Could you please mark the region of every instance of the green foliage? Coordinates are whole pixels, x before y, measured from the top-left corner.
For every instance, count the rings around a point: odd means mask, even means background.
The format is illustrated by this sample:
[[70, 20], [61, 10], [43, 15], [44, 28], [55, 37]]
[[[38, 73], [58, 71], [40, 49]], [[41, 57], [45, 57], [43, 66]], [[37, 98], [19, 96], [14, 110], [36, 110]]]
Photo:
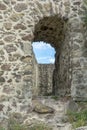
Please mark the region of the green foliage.
[[82, 126], [83, 126], [87, 125], [87, 110], [84, 110], [80, 112], [69, 112], [67, 113], [69, 121], [73, 126], [75, 128]]
[[19, 124], [15, 119], [10, 118], [9, 121], [8, 126], [8, 130], [27, 130], [27, 128], [23, 125]]
[[[11, 128], [7, 130], [51, 130], [53, 129], [43, 124], [37, 124], [29, 128], [26, 128], [25, 126], [18, 124], [14, 124], [14, 125], [10, 127]], [[2, 130], [4, 130], [3, 128]], [[1, 129], [0, 128], [0, 130], [1, 130]]]
[[52, 99], [57, 100], [60, 98], [56, 95], [55, 95], [51, 97]]
[[25, 126], [19, 124], [15, 124], [13, 125], [9, 128], [7, 129], [10, 130], [27, 130]]
[[53, 129], [49, 127], [44, 124], [37, 124], [28, 129], [31, 130], [51, 130]]
[[5, 130], [5, 128], [0, 127], [0, 130]]
[[[51, 128], [45, 124], [34, 124], [33, 126], [29, 127], [27, 127], [24, 125], [19, 124], [13, 120], [11, 121], [10, 122], [10, 123], [8, 127], [8, 130], [52, 130], [52, 128]], [[0, 127], [0, 130], [6, 130], [4, 128]]]

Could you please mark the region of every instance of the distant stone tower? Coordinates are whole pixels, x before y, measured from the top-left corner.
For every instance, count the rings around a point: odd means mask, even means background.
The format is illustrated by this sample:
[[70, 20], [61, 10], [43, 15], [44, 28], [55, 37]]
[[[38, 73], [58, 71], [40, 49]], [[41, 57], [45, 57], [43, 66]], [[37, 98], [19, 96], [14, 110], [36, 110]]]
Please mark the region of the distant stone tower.
[[33, 83], [34, 84], [33, 74], [35, 70], [35, 65], [33, 68], [33, 63], [32, 41], [44, 41], [50, 43], [54, 47], [56, 51], [55, 60], [55, 67], [53, 79], [54, 85], [54, 90], [56, 94], [61, 95], [71, 94], [74, 100], [87, 100], [87, 49], [85, 46], [85, 31], [81, 17], [83, 14], [82, 6], [83, 4], [83, 0], [2, 0], [0, 3], [0, 118], [0, 122], [14, 112], [21, 113], [27, 120], [29, 109], [30, 104], [31, 105]]

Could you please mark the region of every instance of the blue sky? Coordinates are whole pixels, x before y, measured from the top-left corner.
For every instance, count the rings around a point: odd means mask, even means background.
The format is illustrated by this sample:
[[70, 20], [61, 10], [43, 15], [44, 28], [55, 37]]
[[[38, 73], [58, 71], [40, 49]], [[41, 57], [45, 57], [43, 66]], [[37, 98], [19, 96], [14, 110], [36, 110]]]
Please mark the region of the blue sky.
[[47, 63], [45, 64], [50, 63], [54, 63], [55, 59], [55, 55], [54, 57], [55, 53], [55, 49], [52, 47], [50, 46], [52, 45], [42, 42], [34, 42], [32, 46], [33, 46], [33, 50], [35, 54], [35, 56], [37, 60], [38, 63]]

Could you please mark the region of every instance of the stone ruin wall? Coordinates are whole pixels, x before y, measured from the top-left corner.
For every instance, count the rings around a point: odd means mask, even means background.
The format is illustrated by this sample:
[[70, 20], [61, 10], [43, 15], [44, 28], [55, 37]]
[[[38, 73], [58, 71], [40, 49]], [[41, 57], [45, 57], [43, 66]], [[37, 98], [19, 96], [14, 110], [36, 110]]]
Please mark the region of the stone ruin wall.
[[32, 79], [33, 83], [32, 90], [32, 96], [38, 96], [39, 90], [38, 85], [39, 87], [39, 65], [36, 59], [34, 52], [32, 53], [33, 57], [33, 58], [32, 62], [33, 61], [32, 65], [33, 69], [32, 74], [33, 74]]
[[53, 78], [54, 64], [40, 64], [38, 65], [39, 69], [39, 84], [38, 85], [39, 89], [38, 87], [39, 91], [39, 96], [44, 95], [44, 96], [51, 95], [52, 95], [53, 89]]
[[33, 54], [33, 80], [32, 95], [34, 97], [39, 96], [43, 96], [52, 95], [53, 91], [53, 72], [55, 67], [54, 64], [39, 64], [36, 59], [34, 52]]
[[72, 78], [71, 80], [72, 73], [71, 58], [71, 50], [72, 50], [70, 45], [69, 44], [70, 37], [69, 32], [66, 32], [66, 36], [65, 34], [66, 39], [62, 42], [62, 44], [60, 48], [57, 48], [55, 56], [55, 68], [53, 74], [53, 93], [57, 95], [62, 96], [70, 95], [71, 93], [71, 86], [70, 88], [71, 84], [71, 82]]
[[[56, 70], [56, 74], [53, 76], [57, 75], [57, 79], [58, 83], [64, 78], [63, 74], [65, 74], [64, 68], [67, 68], [66, 75], [66, 82], [70, 81], [70, 85], [68, 85], [71, 92], [71, 96], [72, 96], [74, 100], [87, 100], [87, 59], [86, 55], [87, 49], [84, 44], [86, 40], [84, 36], [85, 32], [84, 29], [83, 22], [81, 19], [82, 14], [83, 16], [83, 11], [82, 7], [83, 3], [83, 0], [43, 0], [45, 1], [39, 0], [4, 0], [0, 1], [0, 120], [1, 124], [4, 119], [8, 119], [9, 115], [15, 112], [16, 113], [21, 113], [23, 121], [28, 119], [28, 115], [30, 111], [30, 106], [32, 106], [32, 88], [34, 83], [33, 82], [33, 57], [32, 42], [34, 41], [34, 37], [35, 27], [38, 22], [45, 17], [50, 17], [55, 16], [55, 18], [61, 19], [63, 23], [67, 25], [68, 34], [64, 39], [60, 38], [60, 40], [56, 39], [58, 37], [58, 33], [54, 39], [55, 42], [53, 42], [52, 46], [54, 46], [56, 50], [56, 63], [55, 64]], [[57, 44], [61, 45], [62, 51], [60, 52], [60, 56], [57, 56], [58, 55], [58, 51], [57, 50], [61, 50], [56, 46]], [[64, 48], [67, 48], [67, 46], [69, 51], [64, 51]], [[59, 60], [61, 67], [57, 65]], [[58, 90], [58, 86], [56, 84], [55, 88]], [[62, 85], [66, 90], [66, 85]], [[60, 78], [60, 72], [62, 72], [61, 78]], [[46, 37], [42, 37], [45, 39], [46, 41]], [[70, 66], [70, 67], [68, 71], [68, 66]], [[58, 29], [59, 24], [56, 28]], [[66, 19], [68, 19], [67, 24]], [[62, 30], [60, 29], [59, 33]], [[63, 26], [63, 30], [64, 28], [65, 26]], [[63, 44], [59, 44], [59, 43], [59, 42]], [[64, 61], [63, 63], [63, 59], [65, 59]], [[51, 28], [50, 29], [52, 32]], [[39, 38], [38, 41], [40, 40]]]
[[70, 36], [68, 25], [70, 23], [67, 23], [67, 18], [66, 20], [58, 18], [57, 16], [52, 16], [54, 17], [45, 17], [44, 19], [40, 20], [38, 24], [36, 24], [35, 28], [34, 37], [35, 35], [34, 40], [37, 41], [38, 41], [39, 38], [39, 41], [44, 41], [51, 44], [51, 46], [53, 46], [54, 47], [56, 52], [55, 57], [55, 69], [53, 73], [54, 73], [53, 76], [53, 93], [57, 95], [61, 95], [63, 96], [68, 94], [69, 95], [70, 95], [71, 87], [70, 88], [71, 84], [71, 73], [72, 69], [71, 64], [71, 49], [72, 51], [70, 44], [69, 46]]

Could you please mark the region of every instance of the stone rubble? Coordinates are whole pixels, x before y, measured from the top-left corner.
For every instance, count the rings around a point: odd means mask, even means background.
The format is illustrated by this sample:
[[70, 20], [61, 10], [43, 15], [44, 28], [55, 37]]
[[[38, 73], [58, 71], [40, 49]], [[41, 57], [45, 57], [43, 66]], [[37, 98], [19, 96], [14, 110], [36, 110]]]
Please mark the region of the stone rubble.
[[[45, 98], [43, 97], [39, 97], [31, 102], [33, 102], [32, 106], [33, 104], [33, 109], [36, 107], [40, 106], [39, 105], [42, 106], [42, 107], [40, 107], [41, 109], [40, 111], [40, 109], [37, 111], [32, 111], [29, 115], [27, 119], [25, 120], [24, 125], [25, 123], [28, 127], [30, 124], [30, 126], [34, 124], [35, 123], [44, 123], [48, 125], [54, 129], [52, 130], [72, 130], [72, 126], [68, 121], [68, 119], [66, 115], [66, 108], [67, 102], [64, 102], [60, 100], [55, 100], [49, 97], [50, 98], [46, 97]], [[44, 109], [45, 107], [47, 111], [48, 108], [48, 111], [50, 107], [51, 108], [55, 111], [51, 113], [50, 112], [49, 110], [48, 113], [41, 113], [42, 108], [43, 108], [44, 105]], [[38, 112], [39, 110], [40, 112], [40, 113]]]
[[76, 130], [87, 130], [87, 126], [82, 126], [84, 127], [77, 128]]

